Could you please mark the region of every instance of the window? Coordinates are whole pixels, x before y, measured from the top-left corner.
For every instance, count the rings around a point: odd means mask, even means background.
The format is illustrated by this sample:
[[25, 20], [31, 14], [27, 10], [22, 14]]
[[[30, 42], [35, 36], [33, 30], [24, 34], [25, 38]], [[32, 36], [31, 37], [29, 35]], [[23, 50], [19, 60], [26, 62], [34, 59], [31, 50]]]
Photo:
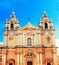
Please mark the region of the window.
[[12, 22], [11, 24], [11, 28], [13, 31], [14, 27], [14, 24]]
[[31, 38], [28, 38], [27, 41], [27, 46], [32, 46], [31, 42]]
[[45, 29], [49, 28], [48, 27], [48, 24], [46, 22], [45, 24]]

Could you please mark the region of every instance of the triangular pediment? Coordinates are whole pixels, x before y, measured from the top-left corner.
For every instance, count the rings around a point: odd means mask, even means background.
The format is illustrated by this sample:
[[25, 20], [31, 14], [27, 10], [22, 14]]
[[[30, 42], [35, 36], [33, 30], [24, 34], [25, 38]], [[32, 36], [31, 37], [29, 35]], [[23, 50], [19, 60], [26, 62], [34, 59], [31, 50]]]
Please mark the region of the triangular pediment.
[[35, 30], [39, 28], [33, 25], [29, 22], [28, 23], [26, 26], [22, 27], [22, 29], [26, 30], [30, 29], [29, 30], [33, 29], [31, 30]]

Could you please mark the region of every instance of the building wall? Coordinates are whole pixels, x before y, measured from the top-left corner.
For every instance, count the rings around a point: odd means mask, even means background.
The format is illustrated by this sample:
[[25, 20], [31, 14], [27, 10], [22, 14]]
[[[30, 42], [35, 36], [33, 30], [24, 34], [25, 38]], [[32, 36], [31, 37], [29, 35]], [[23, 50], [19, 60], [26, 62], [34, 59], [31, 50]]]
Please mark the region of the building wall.
[[[2, 53], [3, 51], [2, 55], [3, 59], [2, 58], [3, 65], [7, 65], [3, 63], [6, 62], [4, 63], [8, 63], [6, 64], [9, 65], [10, 61], [12, 60], [16, 61], [15, 62], [14, 61], [15, 65], [21, 65], [19, 64], [23, 65], [21, 64], [26, 65], [28, 61], [32, 61], [33, 63], [33, 65], [40, 65], [38, 64], [43, 65], [47, 65], [47, 63], [51, 63], [51, 65], [58, 65], [58, 60], [57, 62], [58, 59], [57, 58], [56, 49], [54, 48], [38, 48], [32, 47], [34, 48], [22, 48], [8, 49], [3, 49]], [[4, 57], [4, 55], [5, 55], [5, 56]], [[4, 60], [4, 58], [5, 58], [5, 59]]]
[[1, 47], [2, 50], [0, 52], [1, 52], [0, 56], [1, 54], [0, 63], [2, 65], [29, 65], [30, 62], [31, 64], [32, 65], [58, 65], [57, 50], [55, 40], [55, 30], [53, 26], [53, 22], [50, 20], [49, 20], [47, 15], [45, 14], [47, 13], [44, 13], [40, 22], [37, 27], [31, 24], [29, 20], [28, 24], [25, 26], [24, 26], [21, 28], [19, 23], [13, 11], [9, 21], [6, 21], [4, 33], [4, 43], [3, 47]]

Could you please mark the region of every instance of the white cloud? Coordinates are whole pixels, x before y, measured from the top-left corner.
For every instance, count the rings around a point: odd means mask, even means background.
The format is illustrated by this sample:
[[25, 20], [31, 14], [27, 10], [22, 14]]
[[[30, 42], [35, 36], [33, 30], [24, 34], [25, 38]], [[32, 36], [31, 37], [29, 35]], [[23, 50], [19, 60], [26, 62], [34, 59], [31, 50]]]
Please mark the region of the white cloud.
[[3, 44], [3, 42], [0, 42], [0, 44]]
[[[56, 39], [56, 46], [59, 47], [59, 39]], [[59, 56], [59, 48], [57, 48], [57, 53]]]
[[59, 47], [59, 39], [56, 39], [56, 46]]

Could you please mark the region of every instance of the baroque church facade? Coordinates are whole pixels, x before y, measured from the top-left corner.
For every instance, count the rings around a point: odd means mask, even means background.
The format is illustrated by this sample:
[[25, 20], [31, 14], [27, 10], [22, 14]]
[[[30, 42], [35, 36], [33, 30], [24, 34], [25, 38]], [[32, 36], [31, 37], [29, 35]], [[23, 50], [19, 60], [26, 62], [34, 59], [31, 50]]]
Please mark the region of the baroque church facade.
[[28, 24], [22, 27], [20, 27], [20, 25], [15, 15], [14, 11], [13, 10], [11, 17], [10, 15], [10, 19], [6, 21], [5, 25], [4, 34], [4, 43], [2, 46], [0, 43], [0, 50], [1, 48], [0, 53], [0, 65], [58, 65], [58, 59], [57, 50], [55, 38], [55, 31], [52, 20], [49, 20], [47, 14], [44, 12], [42, 17], [37, 27], [31, 24], [29, 20]]

